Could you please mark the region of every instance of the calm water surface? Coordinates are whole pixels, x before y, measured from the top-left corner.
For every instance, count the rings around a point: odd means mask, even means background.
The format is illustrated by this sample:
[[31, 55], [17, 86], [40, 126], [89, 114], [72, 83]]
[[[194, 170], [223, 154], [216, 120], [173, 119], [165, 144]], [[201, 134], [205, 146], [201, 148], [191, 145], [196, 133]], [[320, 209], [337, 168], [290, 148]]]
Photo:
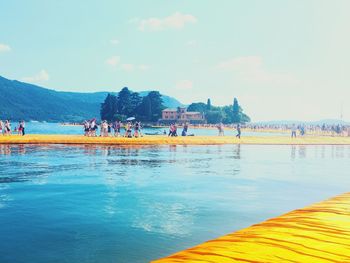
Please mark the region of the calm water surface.
[[[31, 122], [30, 122], [26, 123], [26, 132], [29, 134], [67, 134], [80, 135], [84, 134], [82, 126], [67, 126], [56, 123]], [[194, 129], [190, 128], [187, 134], [193, 134], [197, 136], [204, 135], [218, 135], [218, 129]], [[253, 132], [243, 132], [242, 136], [285, 136], [289, 136], [289, 134], [283, 133]], [[153, 133], [151, 134], [157, 133], [162, 134], [164, 128], [144, 128], [142, 131], [145, 133]], [[237, 131], [231, 128], [231, 129], [225, 128], [225, 135], [236, 135]], [[181, 126], [178, 130], [178, 134], [181, 135], [181, 130], [182, 132]], [[13, 123], [14, 128], [18, 123]], [[165, 129], [168, 133], [168, 128]], [[121, 133], [124, 133], [123, 128]], [[99, 136], [99, 129], [98, 134]]]
[[168, 146], [146, 147], [66, 146], [61, 145], [47, 146], [0, 145], [0, 263], [97, 262], [144, 262], [161, 257], [291, 210], [350, 190], [350, 146], [254, 146], [250, 145], [208, 146]]

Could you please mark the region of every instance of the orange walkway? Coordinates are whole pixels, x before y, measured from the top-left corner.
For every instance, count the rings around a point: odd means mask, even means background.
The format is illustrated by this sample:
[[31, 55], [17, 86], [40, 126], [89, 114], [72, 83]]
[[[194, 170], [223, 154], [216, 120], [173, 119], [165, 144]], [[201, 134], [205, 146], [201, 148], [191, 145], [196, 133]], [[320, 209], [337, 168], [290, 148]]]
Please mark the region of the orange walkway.
[[204, 145], [227, 144], [261, 144], [272, 145], [276, 144], [299, 145], [350, 145], [350, 137], [320, 137], [314, 136], [300, 137], [293, 139], [288, 136], [277, 136], [265, 137], [261, 136], [249, 137], [244, 137], [241, 139], [236, 138], [233, 136], [225, 136], [221, 137], [217, 136], [190, 136], [186, 137], [148, 136], [140, 138], [127, 138], [121, 137], [117, 138], [113, 137], [87, 137], [76, 135], [31, 135], [19, 136], [15, 135], [9, 136], [0, 136], [0, 144], [103, 144], [126, 145]]
[[264, 262], [303, 262], [307, 263], [326, 262], [350, 262], [350, 192], [316, 204], [305, 208], [296, 210], [283, 215], [218, 238], [159, 260], [154, 261], [154, 263], [164, 263], [219, 262], [249, 262], [253, 263]]

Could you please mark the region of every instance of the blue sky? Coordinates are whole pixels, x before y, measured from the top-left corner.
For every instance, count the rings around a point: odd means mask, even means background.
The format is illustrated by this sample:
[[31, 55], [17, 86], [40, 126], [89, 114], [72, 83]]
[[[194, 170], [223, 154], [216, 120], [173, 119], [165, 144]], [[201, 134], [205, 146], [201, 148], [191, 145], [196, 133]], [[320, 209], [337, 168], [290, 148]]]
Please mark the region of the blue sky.
[[39, 0], [17, 1], [2, 1], [0, 6], [0, 75], [33, 83], [57, 90], [89, 92], [94, 91], [117, 91], [126, 85], [134, 91], [155, 90], [177, 98], [184, 103], [195, 101], [205, 101], [210, 97], [214, 105], [232, 104], [233, 97], [237, 97], [241, 105], [254, 121], [285, 119], [312, 120], [327, 118], [340, 118], [342, 108], [344, 120], [350, 120], [350, 50], [350, 15], [350, 1], [345, 0], [323, 1], [253, 0], [238, 1], [226, 0], [216, 1], [212, 0], [172, 1], [157, 0], [149, 1], [95, 1]]

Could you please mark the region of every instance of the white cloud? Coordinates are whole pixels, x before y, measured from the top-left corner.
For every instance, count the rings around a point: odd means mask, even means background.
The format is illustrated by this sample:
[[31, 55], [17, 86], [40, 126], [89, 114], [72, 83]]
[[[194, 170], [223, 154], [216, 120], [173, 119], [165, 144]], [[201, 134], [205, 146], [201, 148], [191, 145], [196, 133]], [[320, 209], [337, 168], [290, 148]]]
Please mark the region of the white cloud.
[[7, 52], [11, 51], [11, 47], [8, 45], [0, 43], [0, 52]]
[[110, 39], [110, 43], [113, 45], [117, 45], [121, 42], [120, 41], [116, 39], [112, 39], [111, 41]]
[[50, 77], [48, 73], [45, 69], [42, 69], [40, 72], [33, 76], [21, 78], [25, 82], [37, 83], [49, 81]]
[[181, 80], [176, 83], [175, 88], [178, 90], [185, 90], [187, 91], [192, 89], [193, 87], [193, 82], [189, 80]]
[[192, 24], [197, 22], [197, 18], [194, 16], [190, 14], [182, 14], [178, 12], [175, 13], [167, 17], [161, 18], [157, 18], [153, 17], [153, 18], [144, 19], [137, 21], [139, 30], [144, 31], [159, 31], [169, 29], [182, 29], [187, 24]]
[[296, 80], [290, 73], [278, 71], [270, 71], [266, 69], [263, 64], [263, 58], [260, 56], [246, 56], [244, 57], [239, 57], [235, 58], [222, 62], [217, 65], [217, 68], [221, 70], [226, 71], [233, 73], [235, 77], [238, 77], [245, 81], [261, 84], [291, 84], [296, 83]]
[[106, 64], [108, 64], [110, 66], [115, 68], [116, 67], [117, 67], [120, 62], [120, 57], [118, 56], [113, 56], [111, 57], [106, 60]]
[[133, 71], [135, 68], [136, 67], [132, 64], [122, 64], [121, 67], [122, 70], [129, 71]]

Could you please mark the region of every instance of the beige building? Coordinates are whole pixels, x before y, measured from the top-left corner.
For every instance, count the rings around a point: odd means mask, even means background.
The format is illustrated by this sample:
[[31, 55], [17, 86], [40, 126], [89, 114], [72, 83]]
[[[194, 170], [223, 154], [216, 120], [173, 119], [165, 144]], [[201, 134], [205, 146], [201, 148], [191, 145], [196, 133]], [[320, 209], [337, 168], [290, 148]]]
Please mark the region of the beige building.
[[201, 123], [205, 122], [205, 119], [203, 114], [199, 112], [190, 112], [186, 110], [188, 109], [184, 107], [180, 107], [176, 109], [174, 109], [168, 108], [163, 110], [162, 113], [162, 117], [161, 122], [175, 122], [182, 123], [186, 122], [193, 123]]

